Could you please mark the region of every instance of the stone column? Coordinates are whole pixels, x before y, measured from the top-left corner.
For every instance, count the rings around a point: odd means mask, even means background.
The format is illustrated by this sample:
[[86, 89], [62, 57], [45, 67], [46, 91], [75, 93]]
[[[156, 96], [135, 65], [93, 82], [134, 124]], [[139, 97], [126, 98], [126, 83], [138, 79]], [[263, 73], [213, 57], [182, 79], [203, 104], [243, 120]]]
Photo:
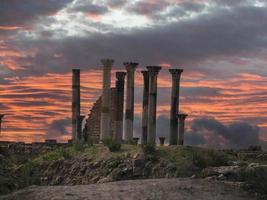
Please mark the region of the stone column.
[[159, 72], [161, 69], [161, 67], [157, 66], [148, 66], [147, 69], [148, 69], [149, 77], [149, 90], [148, 109], [148, 129], [147, 142], [150, 143], [155, 143], [156, 141], [156, 120], [157, 102], [157, 76]]
[[170, 121], [170, 129], [169, 144], [172, 145], [177, 145], [177, 140], [178, 124], [178, 120], [177, 115], [179, 112], [179, 104], [180, 78], [183, 71], [183, 69], [169, 69], [170, 74], [171, 72], [172, 77], [172, 81], [171, 100]]
[[178, 140], [178, 145], [183, 145], [184, 143], [184, 134], [185, 124], [185, 120], [188, 115], [183, 113], [179, 113], [177, 116], [179, 120], [179, 125]]
[[146, 144], [147, 142], [147, 134], [148, 116], [148, 105], [149, 87], [149, 76], [148, 71], [145, 70], [140, 72], [143, 74], [144, 83], [143, 90], [143, 100], [142, 121], [142, 135], [141, 140], [142, 144]]
[[78, 119], [80, 115], [80, 69], [73, 69], [72, 72], [72, 140], [76, 140], [80, 138], [77, 137], [77, 135]]
[[82, 139], [82, 124], [83, 120], [85, 117], [86, 116], [82, 115], [78, 117], [77, 130], [77, 139], [80, 140]]
[[116, 72], [116, 76], [117, 80], [116, 81], [115, 100], [115, 123], [114, 127], [115, 127], [113, 139], [118, 142], [120, 142], [122, 141], [123, 131], [123, 117], [124, 99], [124, 87], [126, 72]]
[[100, 135], [100, 140], [106, 139], [111, 137], [111, 121], [110, 104], [111, 106], [110, 94], [111, 88], [110, 90], [111, 82], [111, 69], [112, 65], [114, 62], [114, 60], [110, 59], [102, 59], [101, 62], [103, 66], [103, 81], [102, 100], [101, 110]]
[[2, 121], [5, 115], [4, 114], [0, 114], [0, 134], [1, 136], [2, 126]]
[[132, 139], [133, 137], [133, 129], [134, 111], [134, 83], [135, 71], [138, 64], [139, 63], [134, 63], [130, 62], [129, 64], [128, 62], [123, 64], [125, 65], [127, 72], [127, 81], [126, 100], [126, 104], [125, 123], [124, 140], [128, 141]]

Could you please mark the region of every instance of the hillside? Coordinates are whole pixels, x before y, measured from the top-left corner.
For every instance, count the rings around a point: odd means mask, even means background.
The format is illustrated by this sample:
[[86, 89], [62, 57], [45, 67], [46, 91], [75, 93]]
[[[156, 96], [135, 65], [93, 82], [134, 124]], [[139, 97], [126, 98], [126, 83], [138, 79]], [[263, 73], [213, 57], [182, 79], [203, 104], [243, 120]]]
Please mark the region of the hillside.
[[15, 155], [7, 157], [1, 155], [0, 192], [3, 194], [32, 185], [48, 186], [63, 185], [84, 185], [96, 183], [101, 183], [125, 180], [188, 177], [190, 181], [199, 181], [198, 179], [226, 181], [238, 183], [239, 187], [252, 192], [261, 196], [266, 194], [267, 179], [266, 154], [263, 152], [251, 152], [247, 153], [232, 151], [219, 151], [197, 147], [183, 146], [158, 147], [155, 151], [151, 150], [144, 153], [140, 146], [130, 145], [122, 145], [120, 151], [110, 152], [108, 148], [102, 145], [91, 146], [78, 143], [72, 146], [57, 148], [37, 155], [21, 158], [16, 157]]

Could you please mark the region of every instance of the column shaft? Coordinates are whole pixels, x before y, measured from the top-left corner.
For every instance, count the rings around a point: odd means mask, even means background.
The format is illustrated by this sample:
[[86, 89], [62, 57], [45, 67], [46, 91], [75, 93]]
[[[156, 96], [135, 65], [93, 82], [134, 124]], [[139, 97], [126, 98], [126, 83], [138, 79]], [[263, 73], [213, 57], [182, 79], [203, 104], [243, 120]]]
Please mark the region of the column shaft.
[[73, 69], [72, 72], [72, 139], [75, 140], [79, 140], [78, 135], [77, 129], [78, 125], [78, 119], [80, 115], [80, 70], [78, 69]]
[[149, 89], [149, 76], [148, 71], [142, 71], [144, 81], [143, 92], [143, 100], [142, 121], [142, 135], [141, 140], [142, 138], [142, 144], [146, 144], [147, 142], [147, 135], [148, 117], [148, 107]]
[[185, 124], [185, 120], [187, 116], [187, 114], [178, 114], [179, 121], [179, 125], [178, 140], [178, 145], [182, 145], [184, 144], [184, 140]]
[[181, 69], [171, 69], [169, 70], [172, 76], [172, 81], [171, 100], [170, 119], [170, 131], [169, 144], [172, 145], [177, 145], [177, 140], [178, 124], [178, 120], [177, 115], [179, 112], [179, 102], [180, 84], [180, 79], [181, 73], [184, 71]]
[[110, 94], [111, 88], [110, 90], [111, 82], [111, 68], [114, 61], [110, 59], [105, 59], [101, 60], [103, 67], [103, 84], [102, 95], [101, 102], [102, 100], [101, 109], [101, 113], [100, 132], [100, 140], [107, 139], [111, 137], [111, 118], [110, 107], [111, 103], [110, 98]]
[[125, 66], [127, 71], [127, 82], [126, 99], [126, 103], [125, 122], [125, 133], [124, 138], [126, 141], [131, 140], [132, 140], [133, 136], [133, 129], [134, 111], [134, 85], [135, 71], [138, 64], [139, 63], [133, 63], [129, 62], [131, 63], [124, 63]]
[[113, 139], [118, 142], [120, 142], [122, 141], [123, 131], [123, 117], [124, 99], [124, 82], [126, 73], [124, 72], [116, 72], [116, 79], [117, 77], [116, 83], [115, 102], [115, 123], [114, 127], [115, 127]]
[[149, 74], [149, 90], [148, 109], [148, 129], [147, 142], [150, 143], [155, 143], [156, 141], [156, 121], [157, 103], [157, 77], [159, 70], [160, 72], [161, 67], [155, 66], [150, 66], [148, 67], [147, 67]]

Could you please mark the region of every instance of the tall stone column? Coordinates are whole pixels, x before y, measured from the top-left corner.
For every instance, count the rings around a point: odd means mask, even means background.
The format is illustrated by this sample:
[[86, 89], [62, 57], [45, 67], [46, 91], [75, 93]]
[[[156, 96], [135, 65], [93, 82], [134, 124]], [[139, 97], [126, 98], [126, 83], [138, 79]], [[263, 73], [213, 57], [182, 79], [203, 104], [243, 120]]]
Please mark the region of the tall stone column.
[[127, 62], [123, 64], [125, 65], [127, 72], [127, 81], [126, 100], [126, 107], [125, 120], [125, 124], [124, 139], [127, 141], [132, 139], [133, 137], [133, 129], [134, 111], [134, 85], [135, 71], [138, 65], [138, 63]]
[[148, 71], [144, 70], [145, 71], [141, 71], [141, 72], [143, 75], [144, 84], [143, 89], [143, 100], [142, 121], [142, 140], [142, 144], [146, 144], [147, 142], [147, 135], [148, 117], [148, 106], [149, 88], [149, 76]]
[[78, 123], [79, 119], [78, 119], [80, 115], [80, 69], [73, 69], [72, 72], [72, 140], [76, 140], [81, 139], [77, 137], [78, 133], [77, 132]]
[[169, 144], [172, 145], [177, 145], [177, 140], [178, 124], [178, 120], [177, 115], [179, 112], [179, 102], [180, 84], [180, 78], [183, 71], [183, 69], [169, 69], [170, 74], [171, 72], [172, 77], [172, 81], [171, 100], [170, 121], [170, 129]]
[[100, 140], [106, 139], [111, 137], [111, 119], [110, 104], [111, 106], [110, 94], [111, 88], [110, 90], [111, 82], [111, 69], [112, 65], [114, 62], [114, 60], [110, 59], [102, 59], [101, 62], [103, 66], [103, 83], [102, 98], [101, 113], [100, 132]]
[[2, 126], [2, 121], [5, 115], [4, 114], [0, 114], [0, 134], [1, 136]]
[[178, 140], [178, 145], [182, 145], [184, 144], [184, 140], [185, 120], [188, 115], [183, 113], [180, 113], [177, 115], [179, 120], [179, 125]]
[[117, 80], [116, 80], [115, 99], [115, 123], [114, 127], [115, 127], [113, 139], [118, 142], [120, 142], [122, 141], [123, 131], [123, 117], [124, 99], [124, 87], [126, 72], [116, 72], [116, 76]]
[[156, 141], [156, 121], [157, 103], [157, 76], [159, 72], [161, 69], [161, 67], [157, 66], [148, 66], [147, 69], [148, 69], [149, 77], [149, 89], [148, 108], [148, 129], [147, 142], [150, 143], [155, 143]]

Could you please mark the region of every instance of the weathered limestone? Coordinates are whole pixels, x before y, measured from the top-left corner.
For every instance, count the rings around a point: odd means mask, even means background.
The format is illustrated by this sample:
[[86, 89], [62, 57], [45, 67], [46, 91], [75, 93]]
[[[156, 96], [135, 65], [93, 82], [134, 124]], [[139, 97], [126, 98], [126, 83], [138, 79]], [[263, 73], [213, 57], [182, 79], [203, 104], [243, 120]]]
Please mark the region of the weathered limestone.
[[133, 129], [134, 111], [134, 81], [136, 66], [137, 68], [138, 64], [139, 63], [127, 62], [123, 64], [125, 65], [127, 72], [127, 83], [126, 100], [126, 104], [125, 123], [125, 129], [124, 134], [125, 132], [124, 139], [127, 141], [132, 139], [133, 137]]
[[3, 119], [5, 115], [4, 114], [0, 114], [0, 134], [1, 136], [2, 124], [2, 119]]
[[100, 140], [111, 138], [111, 126], [110, 119], [111, 121], [110, 105], [111, 101], [110, 100], [110, 96], [111, 76], [111, 69], [112, 65], [114, 62], [114, 60], [110, 59], [102, 59], [101, 62], [103, 66], [103, 82], [102, 101], [101, 114], [100, 133]]
[[156, 135], [156, 117], [157, 99], [157, 76], [162, 67], [158, 66], [148, 66], [147, 69], [148, 69], [149, 77], [149, 90], [148, 109], [148, 126], [147, 131], [148, 129], [147, 142], [150, 143], [155, 143]]
[[185, 120], [188, 115], [183, 113], [179, 113], [177, 116], [179, 120], [179, 125], [178, 140], [178, 145], [183, 145], [184, 143], [184, 136], [185, 124]]
[[177, 145], [177, 141], [178, 123], [178, 119], [177, 115], [179, 112], [179, 104], [180, 78], [183, 71], [183, 69], [169, 69], [170, 74], [171, 72], [172, 78], [172, 82], [171, 101], [170, 120], [170, 129], [169, 144], [172, 145]]
[[[100, 96], [92, 106], [90, 110], [89, 109], [88, 117], [87, 117], [83, 131], [83, 139], [86, 141], [90, 139], [91, 141], [95, 143], [99, 143], [100, 139], [100, 129], [101, 113], [102, 97]], [[111, 96], [110, 94], [110, 98], [112, 102], [110, 108], [111, 116], [111, 133], [114, 132], [115, 116], [115, 107], [114, 109], [115, 104], [113, 102], [115, 98], [115, 89], [111, 88], [110, 90]], [[115, 134], [110, 134], [113, 135]]]
[[146, 144], [147, 142], [147, 134], [148, 116], [148, 105], [149, 87], [149, 76], [148, 71], [145, 70], [140, 72], [143, 74], [144, 83], [143, 90], [143, 100], [142, 121], [142, 135], [141, 140], [142, 144]]
[[82, 123], [85, 117], [86, 116], [82, 115], [78, 117], [77, 130], [77, 137], [80, 141], [82, 138]]
[[124, 87], [126, 72], [116, 72], [116, 76], [117, 80], [116, 80], [115, 99], [115, 119], [114, 132], [113, 139], [118, 142], [120, 142], [122, 141], [123, 131], [123, 117], [124, 99]]
[[78, 69], [73, 69], [72, 72], [72, 140], [77, 140], [81, 139], [78, 135], [77, 129], [78, 125], [78, 119], [80, 115], [80, 70]]

